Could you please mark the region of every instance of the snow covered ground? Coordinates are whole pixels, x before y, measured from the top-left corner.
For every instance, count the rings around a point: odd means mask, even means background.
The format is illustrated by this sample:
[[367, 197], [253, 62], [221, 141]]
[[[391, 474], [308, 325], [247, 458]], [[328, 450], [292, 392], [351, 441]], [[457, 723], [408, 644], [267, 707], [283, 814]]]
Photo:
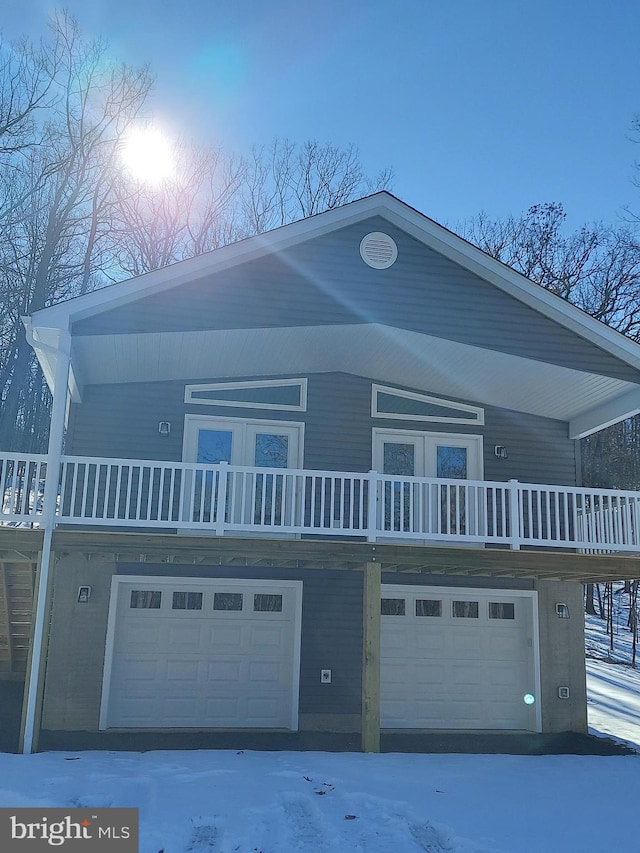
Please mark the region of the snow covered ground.
[[[160, 751], [144, 753], [91, 752], [38, 754], [33, 756], [0, 754], [0, 806], [137, 807], [140, 811], [140, 853], [329, 853], [425, 853], [590, 853], [640, 849], [635, 822], [640, 776], [640, 754], [621, 757], [571, 756], [347, 754], [289, 752], [271, 753], [224, 751]], [[640, 747], [640, 676], [625, 665], [589, 658], [590, 722], [595, 734], [617, 736]], [[589, 624], [587, 648], [590, 655], [607, 656], [600, 624]], [[623, 637], [617, 657], [628, 655]]]

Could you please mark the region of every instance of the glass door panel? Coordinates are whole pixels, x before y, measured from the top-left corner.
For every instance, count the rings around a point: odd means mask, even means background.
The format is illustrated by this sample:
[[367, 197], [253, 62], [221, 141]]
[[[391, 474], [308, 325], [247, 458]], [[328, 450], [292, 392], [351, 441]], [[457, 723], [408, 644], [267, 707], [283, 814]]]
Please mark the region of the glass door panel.
[[255, 434], [254, 459], [254, 464], [259, 467], [264, 467], [285, 468], [289, 467], [289, 436], [272, 433], [263, 433], [259, 432]]
[[404, 476], [416, 476], [416, 466], [415, 462], [416, 452], [416, 448], [415, 443], [406, 443], [385, 441], [383, 445], [383, 462], [382, 473]]
[[451, 479], [468, 479], [467, 469], [468, 471], [467, 459], [468, 449], [463, 446], [450, 446], [437, 444], [436, 453], [436, 476], [440, 478]]
[[[233, 430], [223, 430], [204, 428], [198, 428], [196, 434], [196, 459], [198, 463], [214, 465], [223, 462], [231, 463], [233, 447]], [[217, 511], [218, 473], [213, 471], [196, 471], [195, 476], [193, 500], [193, 516], [192, 520], [210, 523], [215, 520]]]
[[423, 438], [403, 437], [396, 440], [383, 438], [378, 454], [379, 471], [384, 474], [397, 476], [399, 480], [385, 480], [382, 484], [382, 500], [384, 529], [390, 531], [406, 532], [414, 530], [418, 519], [417, 485], [404, 480], [404, 478], [418, 476], [424, 466]]
[[[450, 485], [442, 485], [440, 489], [440, 531], [444, 533], [465, 535], [467, 531], [467, 497], [465, 489]], [[467, 448], [463, 446], [438, 445], [436, 447], [436, 476], [445, 479], [467, 479]]]
[[198, 463], [215, 464], [224, 461], [231, 463], [232, 454], [233, 434], [231, 430], [223, 430], [199, 429], [197, 435], [197, 456], [196, 460]]
[[[293, 506], [293, 478], [287, 478], [282, 475], [262, 472], [252, 474], [251, 505], [248, 510], [254, 524], [281, 525], [291, 521], [291, 510]], [[285, 469], [296, 466], [298, 459], [298, 438], [299, 432], [297, 428], [283, 426], [272, 431], [249, 424], [247, 428], [246, 453], [251, 454], [251, 461], [247, 463], [262, 468]]]

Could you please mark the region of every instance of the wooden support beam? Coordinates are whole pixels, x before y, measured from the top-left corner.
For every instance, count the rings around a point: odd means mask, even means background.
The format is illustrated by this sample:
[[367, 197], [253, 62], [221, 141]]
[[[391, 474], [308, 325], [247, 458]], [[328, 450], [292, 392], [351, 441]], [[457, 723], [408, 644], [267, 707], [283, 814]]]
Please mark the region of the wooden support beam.
[[[504, 548], [461, 548], [413, 544], [375, 543], [322, 539], [287, 539], [194, 536], [162, 532], [146, 533], [106, 529], [92, 530], [67, 530], [60, 526], [53, 533], [53, 546], [57, 553], [118, 554], [118, 562], [136, 562], [145, 554], [147, 562], [204, 565], [254, 566], [260, 564], [278, 566], [294, 564], [298, 568], [360, 570], [368, 560], [381, 564], [382, 571], [439, 575], [472, 575], [488, 577], [553, 578], [586, 582], [640, 578], [640, 555], [612, 554], [582, 554], [568, 551], [534, 550], [511, 550]], [[39, 550], [43, 531], [0, 528], [0, 552], [12, 552], [19, 559]]]
[[381, 597], [381, 565], [375, 562], [367, 562], [363, 576], [363, 654], [362, 677], [362, 711], [361, 744], [363, 752], [380, 752], [380, 637], [381, 615], [380, 605]]

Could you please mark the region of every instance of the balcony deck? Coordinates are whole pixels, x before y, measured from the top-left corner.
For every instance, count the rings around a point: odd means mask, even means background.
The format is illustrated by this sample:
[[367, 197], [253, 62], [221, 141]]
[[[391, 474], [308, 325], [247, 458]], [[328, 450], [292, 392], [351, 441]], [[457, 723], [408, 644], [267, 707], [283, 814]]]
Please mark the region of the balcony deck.
[[49, 474], [45, 455], [2, 453], [0, 457], [0, 526], [73, 528], [209, 535], [220, 537], [309, 538], [425, 546], [494, 547], [512, 550], [549, 549], [584, 554], [640, 554], [640, 492], [496, 481], [450, 480], [354, 472], [283, 469], [143, 460], [64, 456], [58, 469], [55, 507], [44, 506], [45, 483]]

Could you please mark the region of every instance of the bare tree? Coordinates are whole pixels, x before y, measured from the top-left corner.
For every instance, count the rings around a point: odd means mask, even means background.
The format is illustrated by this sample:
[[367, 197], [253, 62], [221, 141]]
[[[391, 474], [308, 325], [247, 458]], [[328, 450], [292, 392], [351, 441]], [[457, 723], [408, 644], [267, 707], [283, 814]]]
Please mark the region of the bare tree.
[[109, 62], [104, 44], [85, 41], [74, 19], [63, 14], [53, 20], [51, 46], [38, 55], [23, 51], [19, 73], [3, 77], [6, 87], [32, 87], [25, 92], [6, 90], [0, 95], [0, 103], [10, 104], [4, 115], [22, 115], [22, 136], [12, 135], [13, 147], [5, 146], [5, 158], [0, 164], [0, 194], [5, 203], [0, 213], [0, 265], [5, 311], [0, 319], [0, 336], [3, 344], [0, 359], [0, 447], [8, 449], [35, 449], [43, 444], [48, 422], [48, 394], [22, 329], [20, 316], [94, 287], [103, 257], [101, 251], [113, 202], [108, 193], [114, 153], [119, 138], [142, 106], [151, 82], [146, 69], [137, 71]]
[[7, 156], [32, 146], [37, 135], [37, 113], [47, 109], [56, 100], [51, 91], [60, 61], [61, 44], [59, 39], [54, 38], [52, 42], [43, 42], [35, 47], [26, 40], [10, 43], [0, 41], [0, 155]]
[[220, 149], [200, 149], [182, 144], [175, 148], [176, 173], [174, 178], [163, 181], [160, 186], [149, 186], [121, 175], [114, 184], [115, 201], [110, 229], [110, 243], [120, 271], [133, 276], [212, 250], [244, 236], [236, 223], [235, 205], [246, 167], [242, 159], [225, 156]]
[[158, 187], [131, 184], [130, 180], [120, 180], [117, 185], [118, 204], [115, 208], [111, 231], [119, 267], [131, 275], [136, 275], [213, 249], [340, 205], [373, 191], [388, 187], [392, 177], [390, 169], [382, 172], [372, 181], [366, 178], [356, 149], [352, 145], [344, 149], [311, 141], [298, 146], [291, 141], [277, 139], [268, 147], [254, 147], [247, 158], [226, 155], [220, 150], [204, 150], [182, 145], [176, 147], [177, 168], [175, 178], [165, 181]]
[[240, 200], [241, 226], [247, 235], [258, 233], [334, 208], [376, 191], [390, 188], [394, 174], [389, 167], [370, 179], [365, 174], [358, 150], [352, 145], [343, 148], [310, 140], [298, 145], [287, 139], [276, 139], [269, 147], [253, 148], [250, 156], [247, 160]]
[[519, 271], [532, 280], [630, 337], [640, 340], [640, 242], [629, 227], [615, 228], [598, 223], [565, 233], [566, 214], [561, 204], [548, 203], [534, 206], [518, 217], [511, 216], [504, 219], [492, 219], [482, 214], [464, 223], [461, 230], [467, 238], [489, 254]]

